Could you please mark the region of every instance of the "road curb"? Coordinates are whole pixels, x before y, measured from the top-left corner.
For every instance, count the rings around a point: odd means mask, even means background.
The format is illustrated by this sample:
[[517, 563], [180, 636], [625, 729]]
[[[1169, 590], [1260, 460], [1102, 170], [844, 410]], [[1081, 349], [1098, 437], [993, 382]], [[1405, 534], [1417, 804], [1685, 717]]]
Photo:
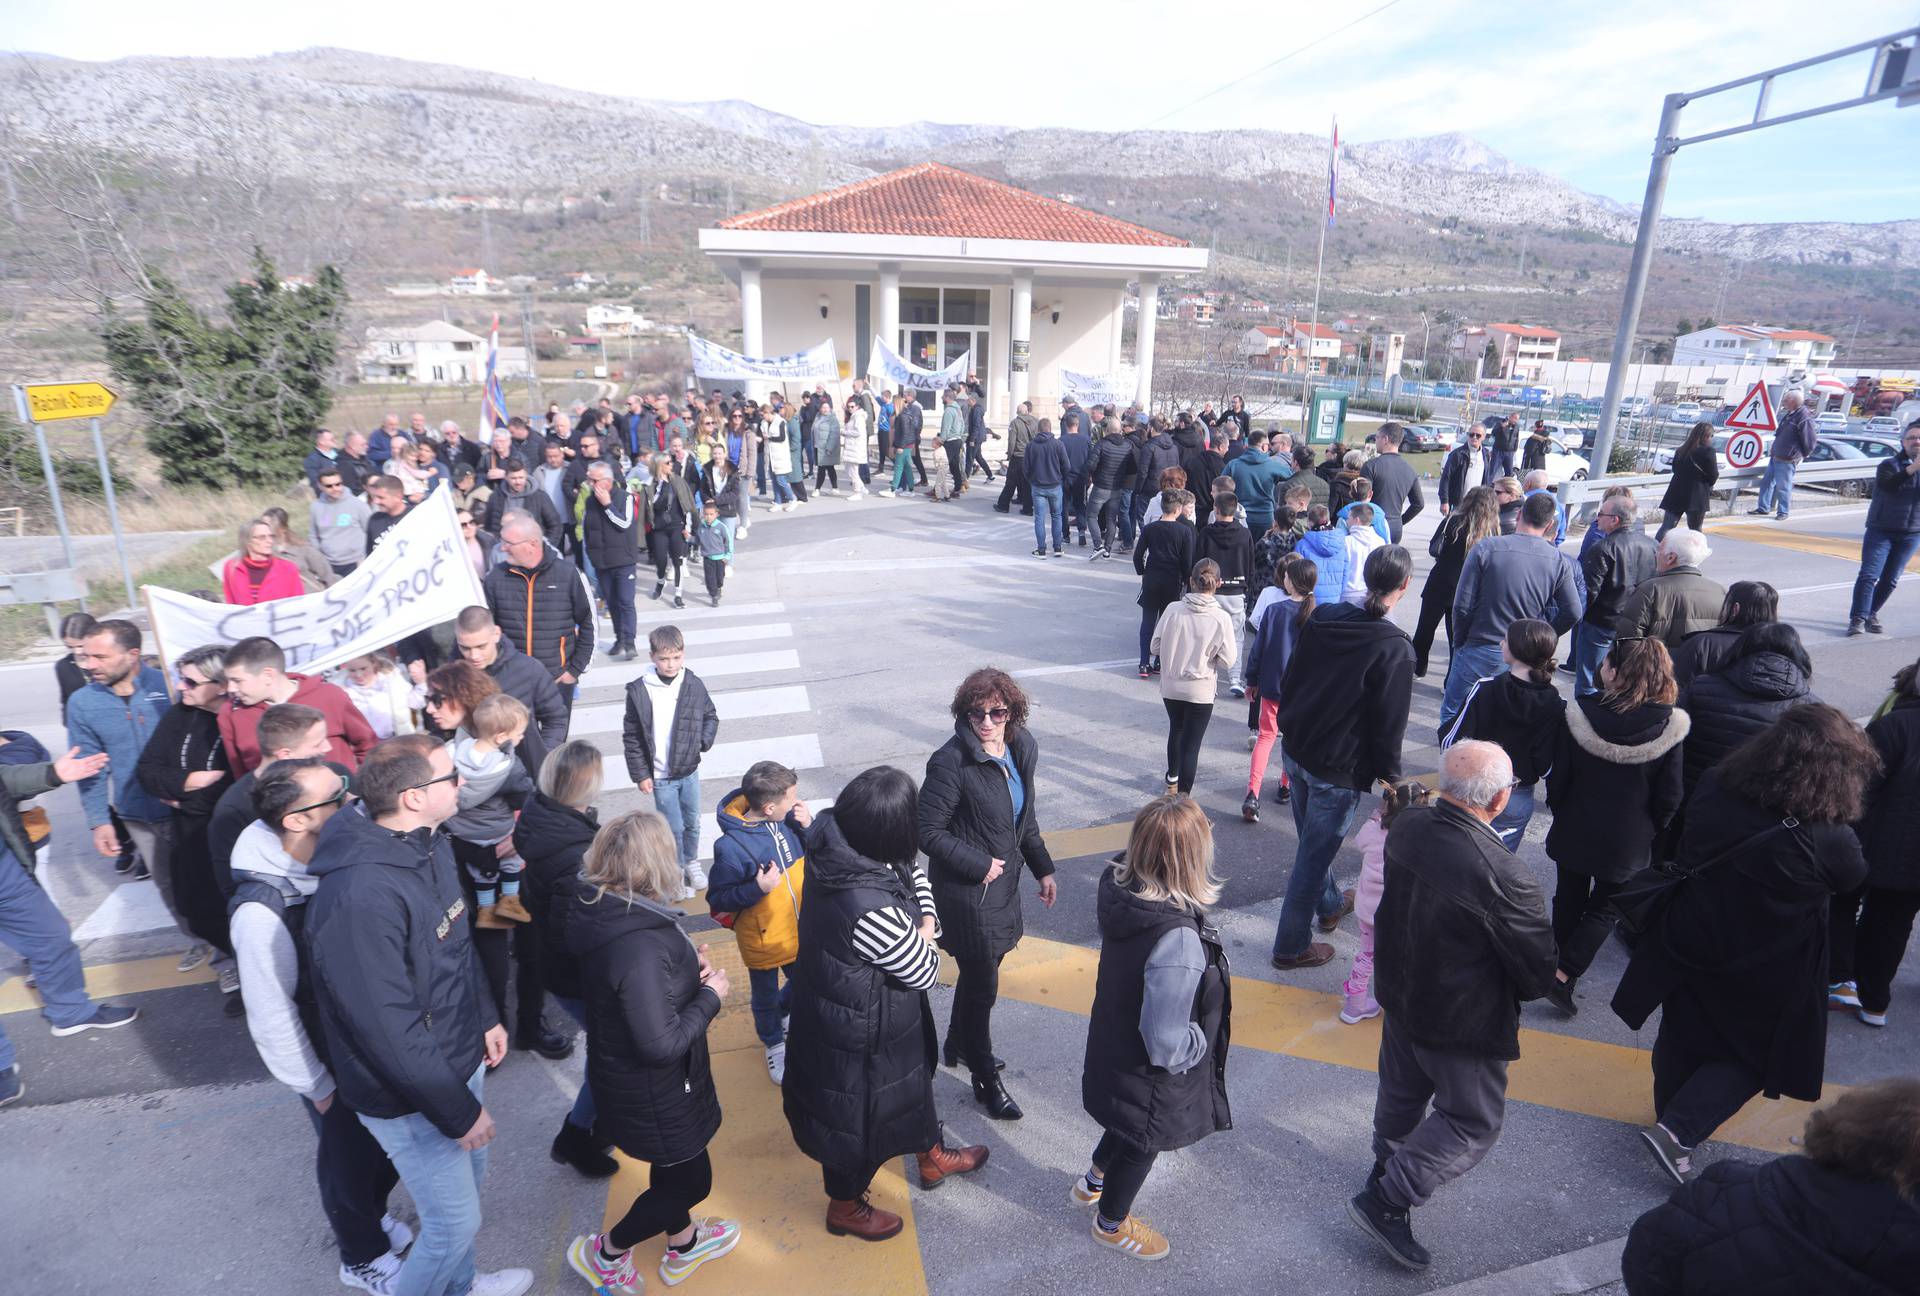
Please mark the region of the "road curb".
[[1428, 1296], [1577, 1296], [1620, 1281], [1622, 1256], [1626, 1239], [1622, 1237], [1497, 1273], [1487, 1275], [1432, 1292]]

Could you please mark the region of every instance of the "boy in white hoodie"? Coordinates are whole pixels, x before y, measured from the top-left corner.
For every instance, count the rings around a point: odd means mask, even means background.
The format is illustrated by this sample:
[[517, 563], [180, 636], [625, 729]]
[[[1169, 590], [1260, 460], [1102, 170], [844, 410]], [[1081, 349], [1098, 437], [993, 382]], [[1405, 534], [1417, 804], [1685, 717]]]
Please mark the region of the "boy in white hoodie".
[[306, 870], [323, 827], [347, 802], [347, 778], [320, 757], [281, 759], [263, 768], [252, 791], [258, 818], [241, 833], [231, 854], [235, 889], [230, 905], [230, 932], [250, 1037], [272, 1076], [298, 1093], [318, 1136], [317, 1169], [323, 1209], [334, 1231], [341, 1261], [338, 1279], [347, 1286], [381, 1294], [389, 1291], [413, 1232], [385, 1210], [399, 1176], [381, 1146], [353, 1112], [337, 1100], [312, 985], [304, 984], [308, 960], [303, 955], [305, 905], [318, 883]]
[[507, 921], [527, 923], [532, 917], [518, 895], [525, 861], [512, 847], [512, 834], [518, 815], [517, 807], [533, 789], [523, 764], [513, 754], [514, 745], [523, 739], [530, 715], [524, 704], [506, 693], [494, 693], [478, 702], [450, 746], [454, 767], [463, 778], [458, 789], [458, 812], [444, 825], [450, 834], [473, 847], [493, 848], [494, 869], [473, 864], [471, 853], [466, 856], [475, 889], [476, 923], [480, 928], [501, 929]]
[[1364, 568], [1368, 554], [1387, 543], [1375, 526], [1376, 505], [1361, 502], [1352, 504], [1344, 512], [1347, 530], [1344, 545], [1346, 553], [1346, 574], [1340, 600], [1357, 607], [1364, 606], [1367, 593]]

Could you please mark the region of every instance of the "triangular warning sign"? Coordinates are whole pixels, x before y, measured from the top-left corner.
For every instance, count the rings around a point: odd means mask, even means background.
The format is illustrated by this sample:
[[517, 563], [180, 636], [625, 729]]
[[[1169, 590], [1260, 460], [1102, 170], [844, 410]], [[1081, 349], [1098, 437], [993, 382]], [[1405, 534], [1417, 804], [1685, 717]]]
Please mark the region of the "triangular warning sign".
[[1723, 424], [1727, 428], [1760, 432], [1773, 432], [1777, 430], [1777, 423], [1774, 409], [1764, 381], [1756, 381], [1751, 389]]

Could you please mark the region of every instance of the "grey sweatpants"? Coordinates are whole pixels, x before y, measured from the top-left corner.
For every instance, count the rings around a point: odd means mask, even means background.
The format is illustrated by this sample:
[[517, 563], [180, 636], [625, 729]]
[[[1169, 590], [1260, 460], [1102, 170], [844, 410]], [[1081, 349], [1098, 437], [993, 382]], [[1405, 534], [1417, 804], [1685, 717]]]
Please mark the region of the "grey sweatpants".
[[1503, 1123], [1507, 1065], [1506, 1061], [1429, 1048], [1409, 1039], [1390, 1013], [1384, 1018], [1374, 1119], [1374, 1154], [1387, 1167], [1379, 1190], [1390, 1205], [1406, 1208], [1422, 1206], [1437, 1189], [1473, 1168], [1495, 1144]]

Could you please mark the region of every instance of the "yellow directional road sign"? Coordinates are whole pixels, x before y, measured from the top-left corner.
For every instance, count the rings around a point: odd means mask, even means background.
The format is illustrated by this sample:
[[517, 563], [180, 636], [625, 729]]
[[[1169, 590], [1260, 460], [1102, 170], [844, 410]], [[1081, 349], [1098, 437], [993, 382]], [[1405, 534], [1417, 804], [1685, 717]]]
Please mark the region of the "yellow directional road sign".
[[77, 418], [99, 417], [105, 415], [116, 401], [115, 393], [99, 382], [22, 385], [28, 417], [35, 422], [46, 422]]

